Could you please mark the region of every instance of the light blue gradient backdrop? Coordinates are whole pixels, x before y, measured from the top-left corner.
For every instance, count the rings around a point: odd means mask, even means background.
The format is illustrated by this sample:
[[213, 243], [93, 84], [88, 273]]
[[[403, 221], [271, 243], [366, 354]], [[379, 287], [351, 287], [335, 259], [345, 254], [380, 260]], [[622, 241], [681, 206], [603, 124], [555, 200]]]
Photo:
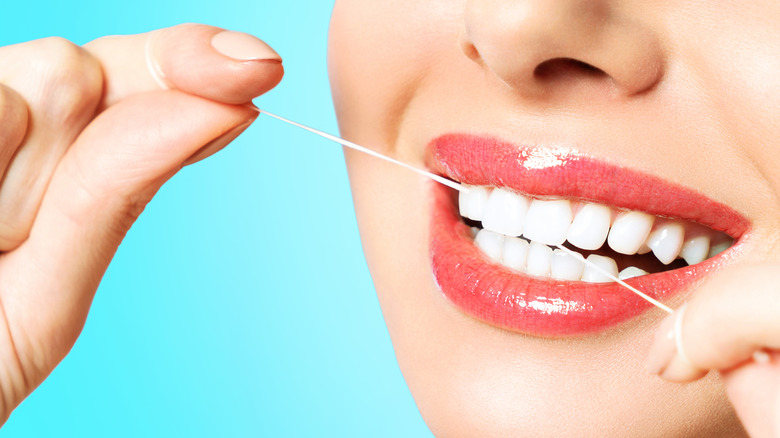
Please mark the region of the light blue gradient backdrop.
[[[43, 384], [18, 408], [0, 434], [5, 437], [58, 436], [98, 437], [179, 436], [203, 437], [230, 436], [430, 436], [399, 373], [361, 250], [340, 147], [262, 117], [226, 151], [184, 170], [162, 189], [124, 241], [98, 292], [84, 331], [71, 353]], [[200, 22], [252, 33], [266, 40], [283, 55], [287, 74], [280, 87], [256, 101], [259, 106], [331, 132], [337, 132], [326, 73], [326, 36], [332, 0], [284, 1], [103, 1], [53, 2], [5, 2], [0, 20], [2, 45], [48, 36], [62, 36], [80, 44], [102, 35], [138, 33], [183, 22]]]

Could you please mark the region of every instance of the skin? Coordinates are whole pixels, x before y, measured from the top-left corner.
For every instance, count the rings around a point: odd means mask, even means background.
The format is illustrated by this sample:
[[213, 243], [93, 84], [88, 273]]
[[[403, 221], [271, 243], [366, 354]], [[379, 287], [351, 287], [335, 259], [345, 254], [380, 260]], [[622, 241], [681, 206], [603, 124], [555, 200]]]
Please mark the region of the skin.
[[[426, 142], [440, 133], [466, 129], [543, 146], [576, 146], [583, 152], [696, 189], [746, 215], [754, 226], [734, 264], [669, 304], [690, 300], [681, 329], [690, 364], [681, 363], [679, 353], [665, 339], [670, 323], [653, 311], [605, 333], [574, 339], [540, 339], [498, 329], [464, 315], [444, 299], [433, 283], [428, 258], [429, 182], [380, 161], [348, 152], [347, 158], [365, 250], [399, 362], [421, 412], [435, 434], [445, 436], [737, 436], [743, 434], [740, 418], [753, 436], [778, 434], [780, 319], [776, 251], [780, 235], [780, 156], [768, 143], [780, 135], [780, 110], [771, 98], [780, 94], [780, 59], [780, 6], [771, 0], [751, 2], [591, 1], [343, 1], [337, 2], [332, 21], [330, 57], [335, 103], [344, 136], [422, 167]], [[4, 421], [18, 404], [40, 384], [71, 348], [82, 328], [96, 288], [120, 241], [159, 187], [179, 169], [222, 148], [258, 115], [249, 102], [278, 83], [283, 73], [279, 59], [238, 60], [217, 52], [210, 42], [221, 29], [187, 24], [149, 34], [99, 39], [82, 48], [56, 38], [0, 48], [0, 170], [4, 176], [0, 188], [0, 417]], [[172, 89], [161, 89], [145, 65], [146, 46]], [[642, 369], [660, 322], [660, 335], [652, 349], [662, 379]], [[757, 347], [776, 355], [767, 366], [747, 360]]]
[[[662, 315], [652, 311], [611, 331], [574, 339], [542, 339], [501, 330], [466, 317], [442, 296], [432, 279], [429, 257], [430, 183], [412, 174], [348, 150], [346, 156], [364, 248], [401, 368], [422, 414], [435, 434], [445, 436], [738, 436], [744, 433], [725, 393], [727, 389], [739, 411], [777, 416], [777, 386], [767, 392], [764, 406], [745, 394], [757, 394], [758, 385], [746, 391], [735, 375], [756, 372], [757, 365], [743, 363], [758, 344], [777, 348], [778, 323], [759, 324], [754, 316], [757, 301], [777, 314], [777, 292], [770, 289], [778, 269], [777, 244], [780, 239], [780, 155], [770, 142], [780, 134], [780, 109], [771, 96], [780, 96], [780, 80], [775, 73], [780, 65], [780, 4], [769, 0], [753, 2], [591, 1], [472, 0], [466, 1], [378, 1], [338, 0], [333, 14], [330, 39], [331, 78], [341, 131], [345, 138], [424, 167], [428, 141], [446, 132], [474, 132], [540, 146], [571, 146], [598, 158], [652, 174], [699, 191], [747, 216], [754, 226], [740, 255], [721, 275], [737, 281], [709, 281], [704, 287], [684, 293], [669, 304], [676, 308], [684, 299], [692, 300], [683, 328], [696, 368], [741, 369], [709, 376], [687, 386], [674, 385], [646, 372], [643, 363]], [[756, 274], [745, 267], [761, 264], [758, 287], [737, 295], [735, 286]], [[674, 365], [663, 376], [671, 380], [696, 380], [703, 372], [673, 373]], [[713, 335], [714, 314], [733, 322]], [[773, 425], [750, 425], [754, 434], [768, 433]]]
[[[126, 232], [162, 184], [185, 165], [202, 159], [224, 147], [258, 116], [250, 100], [278, 83], [284, 73], [279, 59], [248, 61], [232, 59], [216, 51], [209, 41], [222, 29], [199, 25], [184, 25], [148, 34], [103, 38], [80, 47], [62, 39], [52, 38], [0, 48], [0, 127], [0, 173], [4, 174], [0, 190], [0, 392], [0, 420], [4, 422], [19, 403], [42, 382], [70, 350], [81, 331], [98, 284]], [[162, 90], [146, 66], [146, 47], [174, 90]]]

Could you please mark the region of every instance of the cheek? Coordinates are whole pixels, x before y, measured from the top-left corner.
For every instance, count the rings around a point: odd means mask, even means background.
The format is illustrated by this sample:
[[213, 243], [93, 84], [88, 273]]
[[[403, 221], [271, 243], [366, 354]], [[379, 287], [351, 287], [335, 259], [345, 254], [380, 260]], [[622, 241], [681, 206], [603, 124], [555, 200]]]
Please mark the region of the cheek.
[[[431, 322], [431, 315], [423, 315], [426, 310], [440, 307], [424, 300], [438, 297], [433, 283], [427, 249], [428, 235], [427, 218], [429, 217], [426, 182], [404, 170], [356, 152], [347, 152], [346, 157], [354, 202], [364, 251], [378, 295], [387, 326], [394, 340], [400, 339], [423, 340], [421, 336], [396, 336], [397, 332], [430, 333], [422, 324]], [[394, 342], [396, 349], [404, 349], [407, 344]], [[406, 356], [399, 353], [399, 360]]]
[[[740, 154], [752, 161], [751, 165], [759, 170], [768, 191], [780, 194], [780, 148], [771, 146], [780, 135], [780, 77], [777, 73], [780, 69], [780, 2], [758, 2], [728, 2], [715, 9], [717, 16], [702, 15], [700, 11], [697, 20], [689, 19], [685, 26], [679, 26], [679, 33], [673, 35], [680, 45], [681, 57], [687, 63], [687, 73], [698, 82], [695, 86], [704, 97], [706, 105], [715, 119], [710, 136], [728, 144]], [[780, 211], [773, 211], [774, 216], [780, 215]]]
[[341, 0], [336, 3], [332, 16], [329, 39], [328, 60], [332, 91], [342, 136], [357, 142], [363, 142], [375, 148], [387, 151], [392, 149], [400, 121], [406, 107], [437, 57], [437, 51], [444, 47], [449, 47], [453, 37], [460, 32], [458, 11], [462, 11], [461, 1], [419, 0]]
[[[780, 136], [780, 75], [780, 32], [775, 32], [773, 42], [755, 47], [747, 48], [728, 60], [728, 65], [724, 65], [720, 72], [712, 74], [715, 90], [722, 90], [717, 96], [719, 108], [722, 112], [724, 124], [736, 142], [771, 185], [771, 189], [775, 194], [780, 193], [780, 148], [774, 146]], [[730, 75], [722, 74], [728, 68], [733, 69]]]

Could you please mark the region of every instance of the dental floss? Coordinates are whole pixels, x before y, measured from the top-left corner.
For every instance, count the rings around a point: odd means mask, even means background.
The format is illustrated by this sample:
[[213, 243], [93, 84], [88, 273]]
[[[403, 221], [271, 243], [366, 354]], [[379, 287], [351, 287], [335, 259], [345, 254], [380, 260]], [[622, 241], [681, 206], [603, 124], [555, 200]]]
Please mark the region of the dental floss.
[[[287, 119], [269, 112], [261, 110], [261, 114], [265, 114], [271, 117], [281, 121], [303, 129], [353, 149], [398, 165], [456, 190], [466, 193], [469, 189], [458, 183], [394, 159], [354, 143], [324, 132]], [[607, 272], [600, 267], [584, 258], [582, 255], [560, 245], [556, 245], [557, 247], [573, 256], [577, 259], [611, 279], [667, 313], [673, 313], [672, 309]]]
[[659, 308], [670, 314], [673, 313], [672, 309], [655, 299], [647, 295], [611, 274], [594, 263], [588, 260], [580, 254], [565, 247], [559, 244], [557, 247], [567, 253], [573, 256], [586, 265], [596, 270], [607, 277], [624, 287], [638, 295], [642, 298]]
[[[399, 161], [347, 140], [301, 124], [263, 110], [261, 110], [261, 114], [265, 114], [279, 120], [308, 131], [345, 146], [400, 166], [461, 192], [468, 192], [469, 189], [458, 183]], [[580, 254], [559, 244], [556, 247], [573, 256], [587, 266], [592, 268], [669, 314], [673, 313], [673, 309], [624, 282], [597, 265], [589, 261]], [[682, 358], [690, 363], [682, 348], [682, 343], [680, 326], [685, 308], [685, 303], [681, 308], [675, 322], [675, 339], [677, 348]], [[769, 354], [762, 350], [756, 350], [752, 356], [756, 363], [766, 363], [771, 360]], [[156, 80], [166, 89], [167, 85], [158, 76], [154, 75]], [[147, 47], [147, 63], [150, 61]], [[154, 70], [150, 64], [150, 70], [157, 72], [159, 68]]]
[[697, 368], [691, 361], [685, 351], [682, 340], [682, 323], [687, 306], [687, 302], [678, 308], [677, 316], [675, 316], [674, 327], [674, 331], [675, 343], [678, 357], [692, 369], [696, 369]]
[[405, 168], [456, 190], [463, 192], [469, 192], [467, 188], [458, 183], [440, 176], [423, 170], [379, 153], [367, 148], [333, 135], [315, 129], [284, 118], [261, 109], [261, 114], [265, 114], [279, 120], [306, 130], [343, 145], [367, 154], [387, 161]]

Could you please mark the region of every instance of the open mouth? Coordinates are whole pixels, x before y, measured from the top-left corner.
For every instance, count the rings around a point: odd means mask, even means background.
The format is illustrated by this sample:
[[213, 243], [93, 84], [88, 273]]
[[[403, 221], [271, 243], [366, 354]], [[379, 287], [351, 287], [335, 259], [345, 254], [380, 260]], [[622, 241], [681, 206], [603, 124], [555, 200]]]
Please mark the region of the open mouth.
[[453, 190], [436, 186], [431, 232], [431, 257], [434, 276], [444, 295], [466, 314], [499, 327], [540, 336], [571, 336], [601, 331], [645, 312], [651, 305], [554, 246], [562, 244], [652, 297], [663, 301], [700, 281], [708, 273], [733, 259], [738, 252], [740, 238], [748, 229], [748, 220], [733, 210], [691, 190], [648, 175], [596, 160], [570, 150], [524, 148], [491, 138], [452, 134], [436, 138], [430, 145], [429, 167], [471, 188], [457, 196]]
[[572, 201], [565, 199], [534, 199], [502, 188], [470, 187], [469, 191], [461, 192], [459, 198], [459, 212], [464, 223], [471, 225], [475, 244], [487, 257], [507, 268], [530, 275], [564, 281], [580, 281], [592, 283], [613, 281], [599, 271], [587, 266], [568, 253], [555, 247], [562, 244], [582, 255], [605, 271], [622, 280], [697, 264], [722, 252], [730, 247], [734, 241], [728, 235], [688, 221], [665, 219], [638, 211], [622, 211], [603, 204]]

